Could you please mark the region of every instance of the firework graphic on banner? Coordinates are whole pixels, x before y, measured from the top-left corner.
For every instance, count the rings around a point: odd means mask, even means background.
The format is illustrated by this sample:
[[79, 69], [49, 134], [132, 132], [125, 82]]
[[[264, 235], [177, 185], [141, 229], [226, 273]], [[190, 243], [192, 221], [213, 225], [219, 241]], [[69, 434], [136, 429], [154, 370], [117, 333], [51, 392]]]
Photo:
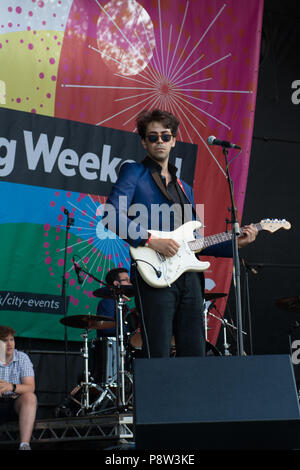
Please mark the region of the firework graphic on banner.
[[[130, 263], [128, 245], [106, 229], [101, 222], [106, 198], [83, 194], [61, 191], [54, 191], [50, 204], [55, 212], [56, 221], [44, 225], [44, 235], [48, 238], [44, 244], [45, 250], [44, 262], [47, 266], [50, 276], [60, 280], [59, 273], [64, 265], [66, 226], [65, 207], [69, 212], [69, 216], [75, 221], [71, 227], [68, 235], [66, 277], [68, 288], [71, 292], [70, 303], [86, 310], [92, 308], [93, 291], [98, 287], [93, 278], [87, 274], [92, 273], [96, 279], [103, 280], [109, 270], [113, 267], [123, 267], [130, 270]], [[78, 284], [78, 280], [73, 267], [73, 260], [85, 270], [81, 272], [82, 284]], [[60, 292], [63, 287], [59, 281], [56, 286]], [[51, 243], [49, 239], [50, 231], [53, 233]], [[81, 296], [85, 299], [84, 303], [80, 302]]]
[[[231, 132], [231, 120], [222, 118], [222, 110], [213, 102], [221, 100], [224, 109], [227, 101], [226, 95], [248, 95], [253, 93], [253, 89], [229, 89], [226, 85], [234, 57], [228, 44], [224, 53], [214, 39], [217, 31], [224, 30], [223, 18], [232, 14], [230, 8], [220, 2], [220, 6], [216, 11], [211, 7], [206, 8], [208, 13], [204, 20], [194, 16], [193, 9], [195, 2], [172, 2], [172, 8], [179, 10], [170, 17], [169, 13], [170, 1], [145, 2], [152, 15], [148, 14], [147, 9], [135, 0], [120, 1], [112, 0], [106, 3], [95, 0], [89, 3], [74, 2], [69, 18], [67, 35], [75, 55], [82, 47], [87, 58], [85, 70], [78, 65], [74, 71], [68, 61], [74, 61], [70, 50], [63, 55], [58, 82], [62, 88], [59, 96], [64, 97], [57, 105], [57, 113], [63, 116], [70, 115], [68, 109], [61, 110], [64, 101], [69, 103], [67, 89], [81, 98], [79, 107], [73, 102], [72, 107], [75, 117], [98, 125], [136, 131], [135, 120], [140, 110], [158, 108], [167, 110], [178, 116], [181, 122], [178, 139], [191, 143], [199, 140], [224, 175], [224, 171], [206, 141], [206, 136], [211, 130], [212, 123], [227, 133]], [[84, 35], [84, 20], [95, 14], [97, 18], [93, 38]], [[98, 69], [96, 75], [89, 66], [90, 62]], [[221, 67], [222, 80], [216, 79]], [[97, 95], [98, 108], [92, 101]], [[193, 35], [188, 31], [192, 21]], [[209, 37], [209, 51], [207, 51], [207, 43], [203, 45]], [[73, 44], [78, 39], [78, 50]]]

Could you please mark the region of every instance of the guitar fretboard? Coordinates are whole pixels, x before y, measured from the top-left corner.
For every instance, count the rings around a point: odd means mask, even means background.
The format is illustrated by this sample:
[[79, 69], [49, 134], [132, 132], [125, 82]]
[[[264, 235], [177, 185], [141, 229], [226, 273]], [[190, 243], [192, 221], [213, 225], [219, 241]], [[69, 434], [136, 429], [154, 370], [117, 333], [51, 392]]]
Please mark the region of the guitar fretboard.
[[[202, 238], [193, 240], [194, 241], [189, 242], [189, 246], [192, 251], [198, 251], [202, 250], [207, 247], [215, 245], [232, 239], [232, 232], [221, 232], [223, 233], [216, 234]], [[261, 222], [256, 224], [253, 224], [256, 228], [258, 231], [262, 230]], [[241, 236], [243, 233], [243, 228], [240, 228]]]

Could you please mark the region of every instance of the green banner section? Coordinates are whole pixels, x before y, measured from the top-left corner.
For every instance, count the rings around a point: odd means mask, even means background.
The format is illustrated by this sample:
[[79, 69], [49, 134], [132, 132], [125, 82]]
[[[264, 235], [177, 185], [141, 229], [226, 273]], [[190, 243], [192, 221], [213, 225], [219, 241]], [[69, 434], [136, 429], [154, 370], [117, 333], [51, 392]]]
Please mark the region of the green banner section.
[[[63, 273], [63, 262], [64, 254], [60, 248], [50, 254], [49, 249], [51, 245], [57, 245], [57, 227], [46, 228], [38, 224], [22, 224], [1, 224], [1, 261], [3, 268], [0, 272], [0, 284], [2, 288], [0, 295], [0, 325], [9, 325], [15, 329], [18, 336], [64, 340], [65, 328], [59, 320], [64, 317], [63, 304], [61, 296]], [[102, 286], [86, 274], [82, 285], [78, 284], [72, 261], [72, 255], [68, 253], [66, 265], [66, 294], [68, 302], [67, 315], [96, 314], [98, 302], [102, 299], [93, 296], [93, 291]], [[98, 252], [98, 259], [104, 273], [114, 267], [106, 256]], [[67, 327], [67, 336], [69, 340], [75, 341], [80, 340], [81, 329]], [[76, 246], [79, 238], [70, 233], [68, 242], [69, 246]], [[59, 302], [59, 308], [56, 308]]]

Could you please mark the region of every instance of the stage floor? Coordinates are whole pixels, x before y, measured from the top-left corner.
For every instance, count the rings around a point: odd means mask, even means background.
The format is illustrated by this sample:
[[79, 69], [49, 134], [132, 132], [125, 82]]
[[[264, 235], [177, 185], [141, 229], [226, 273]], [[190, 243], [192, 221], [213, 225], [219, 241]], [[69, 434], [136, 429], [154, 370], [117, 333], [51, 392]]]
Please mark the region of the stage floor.
[[[69, 417], [37, 420], [34, 429], [32, 436], [31, 445], [32, 450], [63, 450], [80, 449], [78, 450], [91, 449], [96, 450], [129, 449], [134, 446], [133, 437], [133, 419], [132, 414], [126, 413], [117, 413], [113, 414], [88, 415], [77, 417]], [[17, 450], [19, 441], [18, 422], [10, 422], [0, 426], [0, 450]]]

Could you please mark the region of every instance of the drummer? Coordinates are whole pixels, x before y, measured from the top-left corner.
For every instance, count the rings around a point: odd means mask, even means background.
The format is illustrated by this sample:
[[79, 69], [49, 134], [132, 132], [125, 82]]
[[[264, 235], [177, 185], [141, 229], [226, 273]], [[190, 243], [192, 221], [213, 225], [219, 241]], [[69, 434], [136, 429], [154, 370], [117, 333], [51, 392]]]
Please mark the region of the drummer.
[[[132, 284], [129, 277], [128, 270], [125, 268], [114, 268], [110, 270], [106, 276], [105, 281], [108, 286], [114, 286], [118, 287], [131, 286]], [[99, 303], [97, 309], [97, 315], [102, 315], [111, 319], [115, 320], [116, 316], [116, 303], [114, 298], [103, 298]], [[97, 330], [97, 337], [112, 337], [116, 336], [115, 328], [105, 328], [101, 327], [103, 328]], [[130, 300], [127, 296], [123, 296], [124, 301], [123, 308], [123, 315], [126, 320], [126, 315], [130, 310], [126, 302]], [[125, 322], [124, 327], [125, 334], [128, 330], [128, 326]]]

